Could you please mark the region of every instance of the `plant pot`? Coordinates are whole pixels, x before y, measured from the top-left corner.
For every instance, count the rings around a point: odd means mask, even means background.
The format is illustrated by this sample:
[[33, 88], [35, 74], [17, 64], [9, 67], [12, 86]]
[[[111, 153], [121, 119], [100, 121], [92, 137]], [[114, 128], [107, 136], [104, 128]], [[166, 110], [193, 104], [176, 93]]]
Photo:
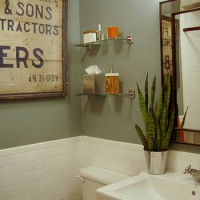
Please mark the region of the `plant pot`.
[[153, 175], [157, 175], [164, 174], [166, 169], [166, 164], [167, 160], [168, 150], [159, 152], [148, 151], [144, 151], [146, 164], [148, 173]]

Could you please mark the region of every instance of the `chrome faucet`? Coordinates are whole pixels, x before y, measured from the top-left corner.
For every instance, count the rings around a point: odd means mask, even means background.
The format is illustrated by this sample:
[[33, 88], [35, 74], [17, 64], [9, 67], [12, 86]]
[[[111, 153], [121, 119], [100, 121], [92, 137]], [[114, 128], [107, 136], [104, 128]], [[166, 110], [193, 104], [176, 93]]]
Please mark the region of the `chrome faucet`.
[[190, 165], [186, 168], [185, 169], [184, 175], [185, 174], [189, 173], [187, 174], [189, 174], [193, 177], [195, 181], [200, 183], [200, 170], [194, 169], [191, 168], [191, 165]]

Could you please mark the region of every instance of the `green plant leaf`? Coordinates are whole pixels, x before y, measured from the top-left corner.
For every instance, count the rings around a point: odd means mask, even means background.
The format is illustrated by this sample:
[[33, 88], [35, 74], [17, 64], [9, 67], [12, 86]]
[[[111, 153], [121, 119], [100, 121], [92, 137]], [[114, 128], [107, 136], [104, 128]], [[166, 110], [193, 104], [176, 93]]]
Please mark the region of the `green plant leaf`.
[[140, 139], [143, 144], [144, 148], [144, 150], [149, 150], [148, 147], [148, 143], [144, 134], [143, 133], [143, 132], [140, 127], [136, 124], [135, 127], [136, 130]]
[[160, 119], [160, 130], [162, 135], [166, 133], [167, 129], [166, 127], [168, 119], [166, 118], [167, 114], [167, 109], [166, 105], [167, 104], [163, 105], [163, 107]]
[[148, 111], [148, 100], [149, 102], [148, 97], [149, 99], [148, 94], [148, 74], [147, 72], [145, 83], [145, 102], [147, 113]]
[[158, 123], [159, 123], [163, 108], [163, 93], [161, 92], [158, 102], [156, 106], [156, 118]]
[[148, 73], [146, 77], [145, 88], [145, 99], [141, 92], [138, 84], [137, 83], [140, 108], [140, 109], [142, 113], [145, 125], [146, 136], [144, 135], [142, 131], [138, 125], [135, 126], [139, 136], [146, 150], [147, 149], [148, 149], [152, 151], [161, 151], [167, 149], [170, 141], [174, 123], [175, 115], [174, 107], [173, 106], [171, 100], [171, 79], [170, 74], [167, 74], [167, 87], [163, 88], [161, 94], [160, 94], [158, 102], [155, 108], [155, 113], [154, 110], [155, 93], [156, 87], [156, 76], [154, 77], [151, 88], [151, 94], [149, 103], [148, 101]]
[[167, 87], [166, 96], [167, 94], [165, 102], [166, 104], [166, 124], [168, 120], [168, 115], [170, 111], [170, 106], [171, 92], [171, 80], [170, 73], [167, 73]]
[[152, 145], [152, 143], [155, 144], [156, 138], [156, 119], [152, 108], [150, 106], [148, 116], [148, 137], [146, 134], [146, 137], [148, 141], [148, 145], [150, 150], [153, 150], [154, 149], [154, 145]]
[[161, 151], [162, 149], [162, 135], [160, 131], [159, 121], [157, 121], [157, 128], [156, 126], [157, 130], [157, 136], [156, 147], [156, 151]]
[[154, 151], [154, 146], [155, 142], [151, 139], [153, 138], [149, 138], [148, 141], [148, 145], [149, 151]]
[[162, 149], [167, 149], [169, 145], [171, 137], [171, 136], [173, 129], [174, 122], [175, 116], [175, 111], [173, 111], [175, 110], [171, 111], [171, 115], [168, 128], [167, 132], [165, 136], [166, 137], [163, 137], [162, 145]]
[[181, 124], [181, 128], [185, 127], [184, 126], [187, 113], [188, 109], [188, 105], [187, 108], [184, 114], [183, 120], [182, 120]]
[[162, 135], [166, 134], [166, 133], [168, 129], [168, 124], [169, 119], [168, 114], [170, 111], [170, 106], [171, 90], [171, 84], [170, 75], [168, 72], [167, 77], [167, 86], [166, 90], [167, 89], [166, 91], [165, 88], [163, 88], [162, 93], [163, 91], [164, 98], [163, 107], [160, 120], [160, 125], [161, 133]]
[[139, 87], [138, 82], [137, 85], [138, 93], [139, 101], [140, 109], [142, 114], [145, 125], [145, 129], [147, 130], [147, 125], [148, 113], [147, 113], [145, 100], [141, 91]]
[[153, 108], [153, 107], [155, 96], [156, 82], [156, 76], [155, 76], [152, 83], [151, 92], [150, 104], [150, 108], [154, 109]]

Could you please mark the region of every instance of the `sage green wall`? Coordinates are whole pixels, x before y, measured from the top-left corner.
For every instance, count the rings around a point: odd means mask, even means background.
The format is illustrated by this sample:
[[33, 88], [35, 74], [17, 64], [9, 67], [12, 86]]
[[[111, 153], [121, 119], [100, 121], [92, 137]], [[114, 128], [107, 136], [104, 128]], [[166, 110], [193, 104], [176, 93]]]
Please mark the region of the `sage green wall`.
[[17, 102], [0, 102], [0, 149], [40, 142], [81, 135], [81, 117], [80, 98], [75, 97], [75, 93], [80, 86], [80, 67], [79, 52], [78, 48], [74, 48], [74, 43], [78, 41], [80, 37], [79, 24], [79, 0], [69, 0], [68, 4], [69, 8], [68, 23], [69, 57], [68, 55], [69, 63], [69, 96], [65, 98], [61, 98], [44, 100], [19, 101]]
[[[107, 44], [103, 45], [99, 48], [96, 48], [91, 51], [87, 51], [86, 49], [81, 49], [81, 57], [82, 73], [84, 73], [84, 69], [90, 65], [97, 64], [104, 73], [109, 71], [109, 66], [114, 66], [114, 70], [120, 74], [121, 86], [121, 91], [126, 94], [129, 89], [136, 89], [136, 81], [143, 86], [144, 84], [146, 73], [149, 72], [149, 80], [152, 80], [155, 74], [157, 77], [157, 86], [160, 90], [160, 79], [161, 75], [160, 62], [160, 45], [159, 14], [159, 0], [99, 0], [80, 0], [80, 17], [81, 31], [97, 29], [98, 23], [102, 24], [103, 33], [105, 32], [105, 28], [110, 25], [118, 25], [122, 36], [134, 35], [135, 41], [133, 45], [129, 45], [125, 43]], [[83, 134], [96, 137], [127, 142], [140, 143], [134, 127], [135, 123], [142, 125], [143, 123], [138, 104], [137, 94], [136, 99], [132, 100], [126, 97], [115, 97], [111, 96], [105, 97], [93, 97], [91, 100], [86, 97], [82, 97], [82, 114]]]
[[[81, 76], [88, 65], [96, 64], [105, 72], [109, 71], [109, 66], [113, 65], [116, 72], [120, 72], [121, 86], [122, 93], [126, 93], [130, 89], [136, 89], [136, 80], [139, 84], [144, 86], [144, 81], [147, 71], [149, 74], [149, 79], [152, 80], [153, 76], [157, 75], [157, 87], [160, 88], [160, 54], [159, 31], [159, 0], [75, 0], [68, 0], [68, 45], [69, 53], [68, 58], [69, 64], [68, 75], [69, 79], [68, 96], [69, 97], [43, 100], [36, 100], [12, 102], [0, 102], [0, 149], [47, 141], [76, 136], [84, 134], [90, 136], [128, 142], [140, 143], [134, 129], [135, 122], [142, 125], [142, 119], [138, 105], [137, 94], [135, 100], [131, 100], [126, 97], [96, 97], [89, 99], [86, 97], [76, 97], [75, 94], [81, 91]], [[92, 51], [88, 51], [83, 48], [78, 48], [74, 47], [74, 43], [78, 43], [80, 39], [80, 30], [96, 29], [98, 23], [101, 23], [105, 31], [105, 27], [109, 25], [118, 25], [123, 36], [130, 35], [134, 35], [135, 39], [135, 44], [131, 45], [124, 43], [104, 45]], [[200, 151], [197, 149], [189, 149], [183, 145], [177, 146], [177, 144], [174, 148], [185, 151]]]

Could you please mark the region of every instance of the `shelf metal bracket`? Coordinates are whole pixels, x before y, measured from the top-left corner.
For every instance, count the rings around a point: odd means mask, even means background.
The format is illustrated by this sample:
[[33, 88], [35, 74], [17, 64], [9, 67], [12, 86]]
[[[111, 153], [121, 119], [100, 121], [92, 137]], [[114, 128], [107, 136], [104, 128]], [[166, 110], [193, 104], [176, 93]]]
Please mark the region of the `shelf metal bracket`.
[[130, 99], [135, 99], [135, 90], [128, 90], [128, 95]]
[[126, 37], [127, 41], [128, 44], [133, 44], [134, 42], [134, 37], [132, 36], [128, 36]]

